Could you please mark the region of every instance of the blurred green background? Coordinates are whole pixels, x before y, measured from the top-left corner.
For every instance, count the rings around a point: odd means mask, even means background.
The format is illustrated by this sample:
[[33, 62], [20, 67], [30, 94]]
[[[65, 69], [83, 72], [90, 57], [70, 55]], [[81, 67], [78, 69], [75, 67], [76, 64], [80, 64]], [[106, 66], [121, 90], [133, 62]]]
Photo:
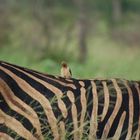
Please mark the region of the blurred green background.
[[43, 72], [56, 75], [60, 75], [60, 64], [63, 60], [67, 61], [73, 72], [73, 77], [78, 78], [93, 78], [100, 77], [107, 78], [114, 77], [135, 80], [140, 80], [140, 0], [0, 0], [0, 60], [6, 61]]

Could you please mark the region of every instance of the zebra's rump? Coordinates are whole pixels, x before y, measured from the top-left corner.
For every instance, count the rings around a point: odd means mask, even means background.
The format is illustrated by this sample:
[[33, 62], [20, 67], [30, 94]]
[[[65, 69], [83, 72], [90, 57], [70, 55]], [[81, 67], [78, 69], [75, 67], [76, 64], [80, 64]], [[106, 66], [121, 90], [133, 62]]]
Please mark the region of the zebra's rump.
[[24, 139], [31, 140], [48, 140], [53, 139], [57, 140], [72, 139], [76, 140], [85, 139], [93, 140], [98, 139], [104, 140], [108, 139], [119, 140], [128, 140], [132, 139], [139, 140], [140, 138], [140, 81], [131, 81], [120, 79], [95, 79], [91, 80], [73, 79], [66, 79], [58, 76], [48, 75], [32, 70], [11, 64], [4, 62], [0, 62], [0, 139], [14, 139], [20, 140]]

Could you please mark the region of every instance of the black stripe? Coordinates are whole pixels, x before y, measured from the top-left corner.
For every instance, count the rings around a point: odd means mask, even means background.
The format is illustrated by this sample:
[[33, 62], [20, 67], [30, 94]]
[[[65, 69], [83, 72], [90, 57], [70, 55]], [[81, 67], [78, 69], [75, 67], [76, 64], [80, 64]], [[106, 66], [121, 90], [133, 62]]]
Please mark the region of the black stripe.
[[34, 134], [36, 130], [35, 129], [31, 123], [28, 119], [29, 118], [26, 118], [17, 112], [16, 112], [10, 108], [2, 96], [0, 96], [0, 101], [1, 99], [0, 106], [1, 110], [8, 115], [15, 118], [17, 120], [28, 130], [33, 132], [33, 134]]
[[6, 133], [8, 135], [14, 139], [19, 140], [26, 140], [20, 136], [15, 132], [3, 124], [0, 124], [0, 132]]
[[140, 104], [138, 92], [133, 83], [130, 83], [129, 85], [132, 91], [133, 95], [134, 110], [133, 114], [134, 114], [133, 120], [133, 124], [132, 135], [138, 128], [138, 123], [140, 111]]
[[119, 82], [118, 85], [120, 88], [122, 92], [122, 104], [120, 112], [123, 108], [124, 111], [126, 111], [126, 116], [122, 130], [121, 135], [121, 136], [120, 140], [124, 140], [126, 137], [128, 129], [129, 117], [129, 98], [128, 91], [125, 86], [123, 82]]
[[98, 103], [98, 115], [101, 115], [103, 111], [104, 105], [103, 107], [104, 101], [104, 96], [103, 85], [101, 80], [96, 80], [95, 82], [97, 89]]
[[[7, 84], [13, 92], [15, 95], [17, 97], [27, 104], [28, 105], [32, 107], [33, 109], [37, 114], [41, 124], [42, 130], [44, 126], [48, 126], [45, 128], [49, 128], [50, 131], [50, 127], [47, 121], [47, 117], [46, 116], [43, 108], [39, 102], [31, 98], [27, 93], [23, 91], [13, 79], [12, 77], [8, 75], [4, 72], [1, 69], [0, 71], [0, 76]], [[5, 108], [5, 109], [4, 113], [5, 112], [9, 110], [11, 109], [5, 107], [8, 107], [4, 105], [5, 104], [0, 103], [1, 107]], [[48, 130], [45, 131], [44, 129], [44, 132], [47, 132]]]
[[90, 121], [92, 113], [93, 107], [93, 100], [92, 87], [90, 79], [89, 81], [88, 79], [85, 83], [86, 94], [87, 106], [87, 110], [85, 116], [85, 122], [88, 123], [84, 126], [83, 133], [84, 131], [83, 137], [88, 137], [89, 132], [90, 128]]
[[[109, 92], [109, 108], [107, 113], [103, 121], [101, 123], [101, 120], [98, 124], [98, 130], [100, 131], [97, 131], [97, 138], [101, 138], [102, 134], [106, 124], [107, 124], [107, 122], [113, 111], [115, 106], [116, 101], [116, 94], [117, 94], [113, 84], [110, 80], [108, 83], [107, 81], [107, 85]], [[115, 95], [115, 96], [112, 96], [112, 94]]]
[[[114, 120], [110, 130], [109, 133], [108, 137], [113, 137], [114, 133], [115, 135], [116, 130], [118, 127], [119, 122], [123, 112], [126, 111], [126, 117], [124, 125], [126, 126], [125, 129], [129, 126], [127, 125], [126, 127], [127, 122], [128, 124], [128, 119], [127, 119], [129, 115], [128, 111], [129, 105], [128, 99], [129, 99], [128, 95], [128, 91], [127, 90], [121, 82], [121, 84], [118, 82], [117, 81], [119, 88], [120, 86], [120, 88], [122, 92], [122, 103], [120, 108]], [[125, 139], [125, 135], [124, 135], [120, 138], [123, 140]], [[121, 133], [123, 133], [122, 131]]]

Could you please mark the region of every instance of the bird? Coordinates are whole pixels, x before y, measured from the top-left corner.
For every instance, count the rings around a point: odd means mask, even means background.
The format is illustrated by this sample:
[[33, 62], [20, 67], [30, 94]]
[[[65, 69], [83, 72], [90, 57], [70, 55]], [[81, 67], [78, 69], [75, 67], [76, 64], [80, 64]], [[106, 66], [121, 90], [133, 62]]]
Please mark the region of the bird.
[[61, 66], [61, 77], [67, 78], [71, 78], [72, 77], [72, 73], [70, 68], [68, 66], [66, 62], [62, 61], [61, 64], [62, 68]]

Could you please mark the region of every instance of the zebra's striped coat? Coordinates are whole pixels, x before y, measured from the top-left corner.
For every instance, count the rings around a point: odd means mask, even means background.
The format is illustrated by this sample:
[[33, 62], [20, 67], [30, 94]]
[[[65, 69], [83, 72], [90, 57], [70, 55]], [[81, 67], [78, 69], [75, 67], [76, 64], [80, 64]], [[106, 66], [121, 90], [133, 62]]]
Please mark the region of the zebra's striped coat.
[[116, 140], [121, 139], [121, 140], [140, 139], [140, 82], [123, 80], [119, 79], [98, 80], [98, 79], [91, 80], [71, 79], [67, 79], [51, 75], [47, 75], [31, 70], [17, 66], [4, 62], [0, 62], [0, 138], [3, 137], [11, 139], [19, 139], [36, 140], [53, 139], [57, 140], [64, 139], [75, 139], [73, 140], [87, 139], [91, 140], [98, 139], [104, 140], [108, 138]]

